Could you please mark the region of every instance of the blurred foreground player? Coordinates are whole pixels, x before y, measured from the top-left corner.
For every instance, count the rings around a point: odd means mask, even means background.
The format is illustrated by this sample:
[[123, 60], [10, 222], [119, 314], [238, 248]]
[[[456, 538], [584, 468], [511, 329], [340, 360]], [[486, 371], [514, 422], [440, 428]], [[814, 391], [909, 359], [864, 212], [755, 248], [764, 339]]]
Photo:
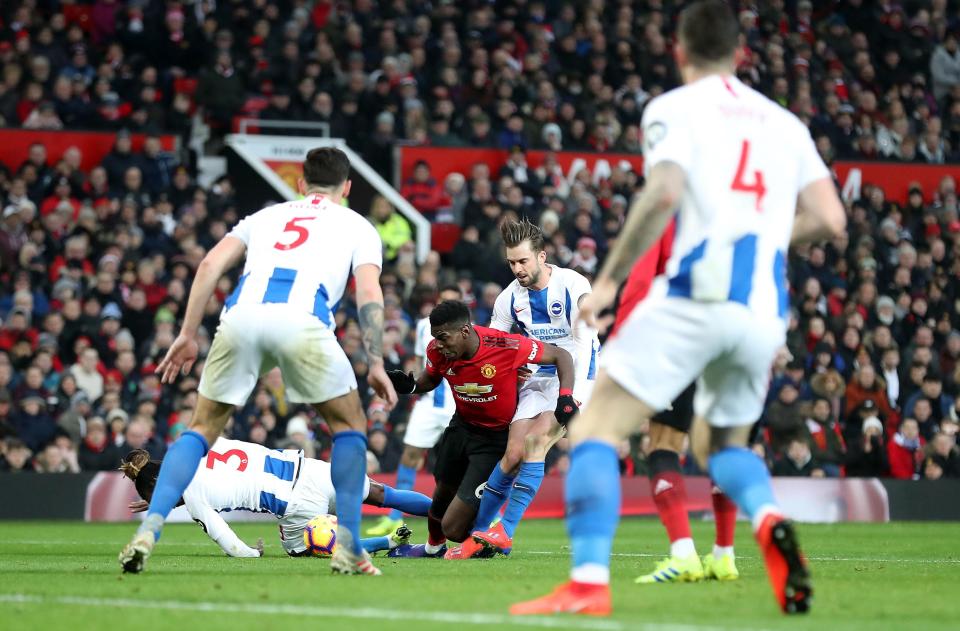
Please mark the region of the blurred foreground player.
[[794, 115], [735, 79], [734, 56], [739, 34], [738, 23], [727, 4], [719, 0], [708, 0], [690, 5], [681, 13], [675, 54], [685, 85], [650, 101], [643, 115], [646, 187], [634, 201], [625, 226], [580, 312], [589, 323], [614, 300], [635, 259], [656, 243], [679, 206], [675, 244], [664, 275], [658, 277], [644, 303], [630, 315], [601, 353], [601, 370], [591, 402], [571, 426], [572, 460], [566, 480], [567, 521], [573, 552], [571, 580], [542, 598], [512, 606], [511, 613], [521, 615], [567, 612], [594, 615], [610, 614], [609, 560], [621, 506], [617, 444], [636, 429], [640, 420], [666, 408], [694, 379], [698, 379], [694, 408], [710, 427], [697, 423], [692, 434], [693, 449], [717, 485], [751, 518], [777, 602], [785, 613], [807, 612], [813, 586], [791, 522], [785, 519], [775, 501], [766, 465], [746, 447], [751, 425], [760, 416], [768, 385], [769, 368], [785, 337], [789, 304], [786, 270], [787, 250], [791, 244], [833, 238], [844, 233], [845, 214], [828, 171], [817, 152], [808, 130]]
[[219, 326], [206, 360], [198, 389], [198, 401], [191, 425], [166, 453], [146, 519], [118, 557], [124, 572], [141, 572], [168, 515], [191, 482], [199, 462], [219, 436], [236, 406], [244, 405], [261, 374], [279, 365], [290, 402], [313, 404], [334, 431], [330, 471], [338, 500], [338, 547], [330, 562], [336, 573], [380, 575], [360, 545], [359, 525], [366, 466], [366, 417], [362, 409], [352, 366], [334, 335], [333, 307], [340, 301], [351, 273], [355, 276], [359, 321], [370, 366], [367, 381], [392, 408], [397, 396], [383, 366], [382, 338], [384, 309], [379, 279], [382, 262], [382, 245], [378, 233], [365, 218], [340, 204], [350, 191], [349, 160], [338, 148], [317, 148], [307, 153], [303, 178], [297, 183], [304, 199], [270, 206], [245, 218], [210, 251], [199, 265], [190, 293], [181, 331], [157, 369], [163, 383], [172, 383], [180, 373], [188, 374], [198, 356], [197, 332], [205, 309], [221, 276], [246, 256], [244, 270], [233, 293], [226, 299]]
[[[658, 563], [653, 572], [638, 577], [635, 582], [642, 584], [654, 584], [698, 581], [704, 578], [728, 581], [740, 577], [734, 560], [733, 543], [737, 513], [736, 505], [713, 484], [712, 499], [715, 518], [716, 536], [713, 551], [701, 560], [696, 551], [692, 537], [686, 505], [686, 489], [681, 469], [680, 454], [684, 449], [684, 441], [691, 428], [695, 385], [691, 383], [669, 407], [650, 419], [649, 430], [650, 441], [649, 468], [651, 491], [658, 515], [666, 530], [671, 544], [669, 557]], [[615, 336], [625, 320], [647, 295], [655, 277], [663, 274], [671, 253], [676, 225], [672, 220], [661, 237], [634, 265], [621, 291], [611, 336]]]
[[[446, 539], [462, 543], [472, 532], [485, 481], [504, 454], [508, 439], [508, 431], [517, 409], [518, 391], [518, 369], [528, 363], [556, 366], [561, 388], [572, 389], [574, 378], [573, 360], [568, 352], [558, 347], [521, 336], [471, 324], [468, 307], [460, 301], [445, 301], [436, 307], [430, 315], [432, 341], [427, 348], [426, 368], [417, 378], [399, 371], [390, 371], [389, 376], [401, 394], [418, 394], [431, 391], [446, 379], [454, 393], [456, 413], [437, 445], [437, 460], [434, 473], [436, 486], [428, 519], [429, 539], [425, 551], [427, 555], [437, 555]], [[557, 410], [557, 418], [565, 425], [576, 410]], [[465, 558], [460, 547], [447, 551], [446, 559]], [[476, 547], [473, 552], [480, 555], [484, 548]]]

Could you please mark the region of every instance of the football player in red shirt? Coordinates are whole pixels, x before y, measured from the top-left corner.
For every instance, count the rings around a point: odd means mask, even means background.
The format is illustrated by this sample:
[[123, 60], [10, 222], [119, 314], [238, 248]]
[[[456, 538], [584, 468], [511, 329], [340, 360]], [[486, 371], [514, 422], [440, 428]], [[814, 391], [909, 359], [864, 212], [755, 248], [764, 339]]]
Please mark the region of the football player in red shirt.
[[[401, 371], [389, 371], [389, 376], [401, 394], [418, 394], [431, 391], [446, 378], [454, 394], [456, 412], [436, 447], [437, 460], [434, 472], [436, 486], [428, 519], [429, 539], [425, 551], [426, 556], [436, 556], [446, 539], [461, 542], [469, 538], [480, 502], [480, 492], [491, 472], [503, 456], [507, 443], [510, 423], [516, 411], [518, 396], [518, 369], [528, 363], [556, 366], [560, 385], [560, 394], [555, 414], [561, 424], [566, 425], [577, 412], [577, 405], [572, 395], [575, 374], [573, 360], [568, 352], [558, 347], [521, 336], [471, 324], [469, 309], [461, 301], [443, 301], [430, 315], [431, 333], [434, 339], [427, 347], [426, 369], [416, 378]], [[460, 547], [448, 550], [446, 558], [463, 558]], [[478, 546], [470, 552], [481, 555], [484, 549]]]

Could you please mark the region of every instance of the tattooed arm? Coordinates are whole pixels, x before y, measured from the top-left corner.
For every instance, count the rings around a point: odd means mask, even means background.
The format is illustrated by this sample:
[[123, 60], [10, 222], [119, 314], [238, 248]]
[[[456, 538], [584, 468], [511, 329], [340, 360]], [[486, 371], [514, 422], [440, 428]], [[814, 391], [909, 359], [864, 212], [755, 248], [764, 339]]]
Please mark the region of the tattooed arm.
[[380, 268], [369, 263], [357, 267], [355, 271], [359, 320], [364, 346], [368, 356], [369, 370], [367, 378], [368, 382], [378, 395], [392, 408], [397, 402], [397, 394], [384, 369], [383, 354], [383, 338], [384, 316], [383, 295], [379, 282]]

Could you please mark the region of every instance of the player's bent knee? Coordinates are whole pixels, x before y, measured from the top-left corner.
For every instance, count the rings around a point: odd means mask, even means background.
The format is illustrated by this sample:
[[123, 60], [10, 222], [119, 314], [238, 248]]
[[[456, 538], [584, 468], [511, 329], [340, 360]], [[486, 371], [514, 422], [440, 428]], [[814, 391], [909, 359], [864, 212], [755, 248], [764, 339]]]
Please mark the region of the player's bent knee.
[[686, 433], [672, 427], [651, 420], [650, 427], [650, 450], [666, 450], [679, 453], [683, 451], [684, 441], [686, 437]]
[[506, 472], [508, 472], [519, 465], [523, 460], [525, 452], [526, 436], [523, 442], [519, 442], [514, 444], [508, 444], [507, 448], [501, 461], [501, 468]]

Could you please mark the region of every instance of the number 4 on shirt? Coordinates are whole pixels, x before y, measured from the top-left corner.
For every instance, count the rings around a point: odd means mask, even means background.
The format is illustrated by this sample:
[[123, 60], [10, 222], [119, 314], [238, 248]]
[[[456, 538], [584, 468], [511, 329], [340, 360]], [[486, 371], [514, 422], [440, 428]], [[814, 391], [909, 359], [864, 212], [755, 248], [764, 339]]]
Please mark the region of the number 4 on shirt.
[[294, 241], [286, 244], [279, 242], [275, 243], [273, 247], [279, 250], [285, 251], [294, 249], [302, 245], [309, 237], [309, 233], [306, 227], [297, 224], [297, 222], [302, 222], [316, 219], [316, 217], [296, 217], [287, 222], [284, 228], [284, 233], [291, 232], [297, 235]]
[[750, 184], [745, 180], [747, 173], [747, 163], [749, 158], [750, 144], [750, 140], [744, 140], [742, 146], [738, 164], [735, 176], [731, 185], [731, 189], [735, 191], [752, 194], [756, 196], [755, 208], [757, 212], [762, 212], [762, 201], [766, 191], [762, 170], [755, 170], [752, 175], [754, 181]]

